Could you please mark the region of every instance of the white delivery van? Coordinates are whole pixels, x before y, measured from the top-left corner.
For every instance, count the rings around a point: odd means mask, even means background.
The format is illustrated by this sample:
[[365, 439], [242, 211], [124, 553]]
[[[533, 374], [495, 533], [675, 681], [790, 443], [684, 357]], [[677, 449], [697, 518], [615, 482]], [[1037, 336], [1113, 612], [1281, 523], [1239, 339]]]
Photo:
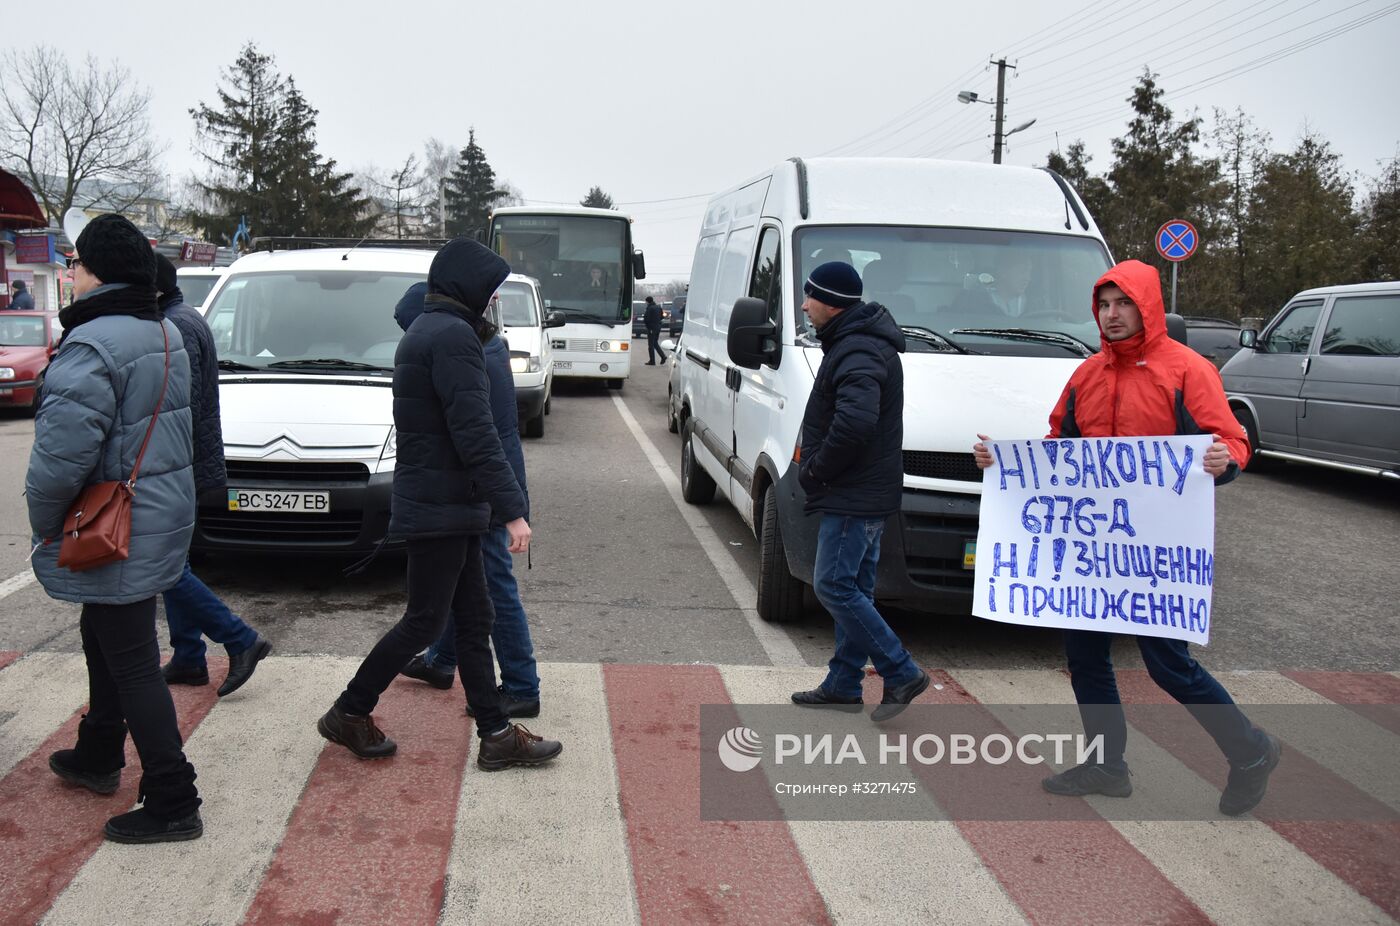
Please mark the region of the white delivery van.
[[829, 260], [848, 260], [862, 275], [865, 299], [886, 305], [905, 333], [904, 493], [901, 511], [890, 520], [882, 544], [877, 590], [880, 598], [917, 611], [965, 612], [970, 605], [981, 478], [969, 452], [978, 432], [1005, 437], [1044, 435], [1054, 402], [1076, 365], [1099, 348], [1099, 333], [1091, 310], [1093, 282], [1112, 264], [1105, 242], [1077, 195], [1061, 177], [1038, 169], [919, 159], [793, 159], [712, 198], [706, 210], [693, 264], [678, 376], [683, 495], [694, 504], [706, 503], [719, 486], [760, 540], [759, 613], [768, 621], [796, 620], [802, 613], [802, 584], [811, 585], [818, 517], [806, 515], [794, 463], [806, 401], [823, 353], [801, 310], [802, 284], [814, 267]]
[[554, 371], [553, 348], [545, 330], [564, 326], [566, 317], [560, 312], [545, 313], [537, 279], [512, 273], [498, 291], [501, 334], [509, 349], [512, 373], [523, 436], [535, 438], [543, 437], [545, 417], [550, 412]]

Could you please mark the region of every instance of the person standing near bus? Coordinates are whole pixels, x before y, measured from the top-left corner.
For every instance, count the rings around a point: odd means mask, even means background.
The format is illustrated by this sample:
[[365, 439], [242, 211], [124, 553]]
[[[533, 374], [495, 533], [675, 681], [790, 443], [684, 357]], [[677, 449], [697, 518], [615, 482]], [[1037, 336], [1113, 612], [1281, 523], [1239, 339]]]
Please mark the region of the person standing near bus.
[[664, 362], [667, 356], [660, 347], [659, 340], [661, 331], [662, 311], [652, 296], [647, 296], [645, 300], [644, 323], [648, 340], [648, 354], [649, 358], [645, 365], [657, 365], [657, 358]]

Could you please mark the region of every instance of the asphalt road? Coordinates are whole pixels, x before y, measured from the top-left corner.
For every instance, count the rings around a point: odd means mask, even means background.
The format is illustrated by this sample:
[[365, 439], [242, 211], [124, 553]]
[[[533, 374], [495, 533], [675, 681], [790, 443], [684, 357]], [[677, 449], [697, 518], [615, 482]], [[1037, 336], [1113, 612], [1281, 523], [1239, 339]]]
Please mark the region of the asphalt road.
[[[517, 572], [541, 661], [811, 665], [815, 684], [833, 646], [830, 621], [819, 611], [794, 627], [758, 626], [745, 590], [757, 582], [757, 548], [753, 535], [722, 497], [703, 509], [684, 505], [675, 487], [680, 441], [666, 429], [666, 367], [636, 366], [624, 392], [559, 383], [543, 439], [525, 441], [535, 535], [532, 569], [517, 557]], [[1199, 653], [1206, 665], [1223, 669], [1395, 670], [1400, 667], [1400, 567], [1400, 485], [1308, 467], [1278, 464], [1245, 476], [1218, 494], [1215, 605], [1211, 645]], [[363, 654], [398, 617], [404, 604], [402, 558], [384, 555], [362, 576], [345, 577], [343, 560], [298, 557], [212, 557], [196, 570], [234, 609], [272, 639], [278, 653]], [[78, 651], [77, 608], [48, 599], [36, 583], [24, 584], [29, 546], [22, 490], [33, 430], [30, 419], [6, 414], [0, 427], [0, 649]], [[1025, 668], [1062, 666], [1058, 634], [961, 617], [892, 613], [890, 620], [920, 664], [952, 668]], [[1114, 655], [1121, 665], [1141, 665], [1131, 639], [1122, 639]]]

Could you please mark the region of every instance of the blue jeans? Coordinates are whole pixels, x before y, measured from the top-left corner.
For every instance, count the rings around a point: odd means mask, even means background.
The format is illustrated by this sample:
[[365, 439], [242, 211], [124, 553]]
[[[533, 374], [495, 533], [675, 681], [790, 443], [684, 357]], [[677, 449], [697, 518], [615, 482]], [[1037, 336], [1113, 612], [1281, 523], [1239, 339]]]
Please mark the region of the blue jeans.
[[[488, 592], [495, 610], [495, 620], [491, 633], [492, 648], [500, 668], [502, 687], [506, 695], [515, 700], [539, 700], [539, 680], [526, 613], [520, 600], [509, 547], [509, 532], [503, 527], [495, 527], [483, 540], [483, 556]], [[454, 637], [455, 615], [450, 618], [441, 638], [427, 650], [424, 659], [429, 666], [448, 670], [454, 669], [457, 661]]]
[[835, 621], [835, 650], [823, 688], [830, 696], [846, 698], [861, 697], [861, 682], [868, 658], [890, 688], [912, 681], [920, 671], [905, 648], [877, 610], [875, 604], [876, 571], [885, 518], [869, 519], [836, 515], [822, 515], [820, 524], [814, 570], [816, 596]]
[[[1254, 727], [1220, 683], [1190, 655], [1186, 641], [1138, 635], [1137, 642], [1148, 672], [1155, 683], [1186, 708], [1211, 736], [1230, 762], [1241, 767], [1258, 760], [1264, 753], [1266, 742], [1261, 731]], [[1126, 724], [1111, 660], [1112, 633], [1068, 629], [1063, 635], [1072, 684], [1087, 737], [1100, 735], [1104, 737], [1104, 765], [1116, 769], [1125, 769]]]
[[194, 575], [187, 560], [180, 580], [172, 588], [162, 593], [173, 651], [172, 662], [187, 666], [205, 666], [206, 647], [201, 636], [206, 636], [215, 642], [224, 645], [230, 656], [238, 655], [251, 647], [258, 637], [256, 631], [231, 612], [227, 605]]

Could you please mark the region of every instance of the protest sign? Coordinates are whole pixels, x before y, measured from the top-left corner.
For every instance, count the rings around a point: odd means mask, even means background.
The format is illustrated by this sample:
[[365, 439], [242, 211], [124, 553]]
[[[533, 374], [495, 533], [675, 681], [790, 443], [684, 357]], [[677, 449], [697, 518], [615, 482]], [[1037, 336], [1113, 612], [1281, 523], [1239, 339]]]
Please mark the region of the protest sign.
[[1213, 574], [1214, 481], [1201, 464], [1212, 437], [1188, 436], [987, 441], [995, 462], [984, 473], [976, 553], [973, 615], [1007, 623], [1175, 638], [1205, 646], [1209, 637]]

